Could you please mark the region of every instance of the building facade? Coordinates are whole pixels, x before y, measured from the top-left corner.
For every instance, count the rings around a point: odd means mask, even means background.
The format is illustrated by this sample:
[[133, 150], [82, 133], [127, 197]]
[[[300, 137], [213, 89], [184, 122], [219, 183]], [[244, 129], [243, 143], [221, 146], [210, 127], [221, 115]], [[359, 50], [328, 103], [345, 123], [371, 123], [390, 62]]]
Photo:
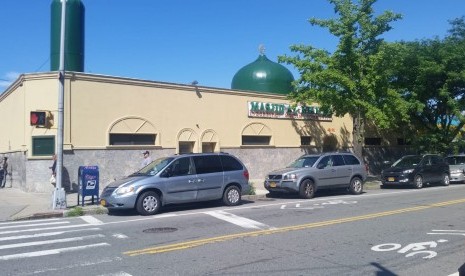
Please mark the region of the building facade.
[[[127, 175], [139, 169], [142, 159], [142, 151], [149, 150], [153, 159], [168, 155], [189, 152], [227, 152], [238, 156], [249, 169], [252, 182], [261, 182], [268, 171], [284, 166], [304, 153], [328, 150], [346, 150], [352, 147], [352, 121], [350, 117], [327, 117], [319, 111], [317, 106], [292, 106], [284, 94], [223, 89], [141, 80], [68, 71], [65, 76], [63, 186], [68, 190], [76, 190], [79, 166], [95, 165], [99, 167], [101, 189], [111, 181]], [[0, 121], [0, 154], [9, 156], [11, 173], [7, 182], [26, 191], [43, 192], [54, 189], [49, 182], [57, 132], [58, 72], [23, 74], [0, 96], [0, 117], [9, 119]], [[31, 124], [31, 112], [46, 112], [46, 122], [39, 126]]]

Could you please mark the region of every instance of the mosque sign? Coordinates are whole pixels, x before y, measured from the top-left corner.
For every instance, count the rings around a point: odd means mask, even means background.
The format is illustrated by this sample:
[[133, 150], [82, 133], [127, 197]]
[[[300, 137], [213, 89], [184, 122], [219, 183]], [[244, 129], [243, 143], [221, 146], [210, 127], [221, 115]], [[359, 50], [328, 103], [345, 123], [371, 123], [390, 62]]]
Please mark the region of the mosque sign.
[[272, 118], [283, 119], [292, 119], [313, 120], [328, 121], [332, 121], [332, 116], [324, 112], [317, 106], [309, 106], [301, 105], [293, 106], [289, 104], [275, 103], [257, 102], [248, 102], [248, 116], [251, 117]]

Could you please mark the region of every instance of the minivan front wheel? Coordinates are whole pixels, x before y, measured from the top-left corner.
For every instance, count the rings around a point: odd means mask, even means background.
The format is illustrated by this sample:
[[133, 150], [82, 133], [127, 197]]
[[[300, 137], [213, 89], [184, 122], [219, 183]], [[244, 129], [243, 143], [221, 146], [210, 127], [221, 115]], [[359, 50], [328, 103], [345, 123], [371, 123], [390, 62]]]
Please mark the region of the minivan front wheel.
[[151, 191], [147, 191], [142, 194], [138, 199], [136, 205], [136, 209], [138, 213], [145, 216], [149, 215], [153, 215], [157, 213], [159, 211], [160, 207], [160, 199], [159, 195], [155, 192]]
[[349, 191], [351, 194], [358, 195], [362, 193], [363, 191], [363, 184], [362, 180], [358, 177], [353, 177], [351, 180], [349, 187]]
[[226, 188], [223, 195], [223, 201], [225, 205], [230, 206], [235, 206], [240, 204], [241, 200], [241, 193], [240, 189], [236, 186], [233, 185]]
[[301, 184], [299, 188], [299, 193], [300, 197], [305, 199], [309, 199], [313, 198], [315, 193], [316, 189], [315, 185], [313, 181], [309, 179], [305, 179]]

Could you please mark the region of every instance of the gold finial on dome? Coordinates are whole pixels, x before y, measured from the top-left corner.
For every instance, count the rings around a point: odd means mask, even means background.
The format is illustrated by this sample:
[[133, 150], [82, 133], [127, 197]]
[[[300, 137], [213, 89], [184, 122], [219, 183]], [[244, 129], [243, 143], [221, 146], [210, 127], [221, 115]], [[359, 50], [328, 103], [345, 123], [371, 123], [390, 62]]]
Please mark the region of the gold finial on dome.
[[258, 48], [259, 50], [260, 55], [264, 55], [265, 53], [265, 46], [262, 44], [260, 44]]

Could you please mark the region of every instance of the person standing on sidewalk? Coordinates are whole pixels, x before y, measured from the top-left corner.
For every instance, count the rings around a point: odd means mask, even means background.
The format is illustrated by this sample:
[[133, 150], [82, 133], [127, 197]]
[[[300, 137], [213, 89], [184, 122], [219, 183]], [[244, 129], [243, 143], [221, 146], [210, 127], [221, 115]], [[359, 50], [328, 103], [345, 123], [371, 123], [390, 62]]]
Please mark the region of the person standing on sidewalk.
[[6, 183], [6, 179], [8, 174], [8, 166], [7, 157], [4, 157], [2, 162], [0, 166], [0, 188], [4, 188]]
[[54, 187], [56, 184], [56, 167], [57, 157], [55, 153], [53, 156], [53, 165], [50, 167], [48, 168], [52, 170], [51, 179], [50, 177], [50, 182]]
[[142, 168], [146, 166], [152, 162], [152, 159], [151, 159], [149, 151], [145, 151], [144, 153], [143, 151], [143, 156], [144, 158], [141, 165]]

